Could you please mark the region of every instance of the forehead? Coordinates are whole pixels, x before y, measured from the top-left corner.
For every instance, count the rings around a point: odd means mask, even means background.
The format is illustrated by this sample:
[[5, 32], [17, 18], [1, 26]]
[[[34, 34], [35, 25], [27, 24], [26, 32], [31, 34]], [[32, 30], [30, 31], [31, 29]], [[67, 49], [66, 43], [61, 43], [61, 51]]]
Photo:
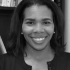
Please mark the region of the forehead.
[[44, 5], [38, 6], [40, 5], [32, 5], [34, 6], [27, 7], [24, 12], [25, 19], [26, 18], [36, 18], [37, 19], [48, 18], [52, 19], [52, 13], [51, 9]]

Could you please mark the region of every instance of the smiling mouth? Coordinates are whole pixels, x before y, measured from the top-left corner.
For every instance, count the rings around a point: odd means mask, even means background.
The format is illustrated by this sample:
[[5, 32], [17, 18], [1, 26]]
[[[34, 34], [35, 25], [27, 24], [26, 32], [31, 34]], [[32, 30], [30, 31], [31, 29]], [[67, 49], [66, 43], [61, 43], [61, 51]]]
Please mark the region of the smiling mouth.
[[45, 37], [41, 38], [33, 38], [33, 41], [37, 43], [42, 43], [45, 39]]

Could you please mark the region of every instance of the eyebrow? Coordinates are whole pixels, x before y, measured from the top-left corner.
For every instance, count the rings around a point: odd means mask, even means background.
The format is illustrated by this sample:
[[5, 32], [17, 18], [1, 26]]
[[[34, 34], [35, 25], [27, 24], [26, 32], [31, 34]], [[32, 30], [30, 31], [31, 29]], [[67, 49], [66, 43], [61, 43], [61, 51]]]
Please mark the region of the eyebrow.
[[[28, 18], [26, 19], [25, 20], [25, 21], [29, 20], [30, 21], [35, 21], [37, 19]], [[42, 21], [44, 21], [48, 20], [52, 21], [52, 19], [50, 18], [43, 18]]]
[[25, 21], [29, 20], [30, 21], [35, 21], [35, 19], [30, 18], [26, 18], [28, 19], [25, 19]]
[[44, 21], [48, 20], [52, 21], [52, 19], [50, 18], [45, 18], [41, 20]]

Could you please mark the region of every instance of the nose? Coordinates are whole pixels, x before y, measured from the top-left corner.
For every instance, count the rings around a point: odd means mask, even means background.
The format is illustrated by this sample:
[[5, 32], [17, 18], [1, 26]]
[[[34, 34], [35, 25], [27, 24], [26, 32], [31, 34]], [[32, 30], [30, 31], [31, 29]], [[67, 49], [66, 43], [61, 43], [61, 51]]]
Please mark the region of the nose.
[[44, 29], [41, 23], [37, 23], [34, 29], [34, 32], [39, 32], [37, 33], [44, 32]]

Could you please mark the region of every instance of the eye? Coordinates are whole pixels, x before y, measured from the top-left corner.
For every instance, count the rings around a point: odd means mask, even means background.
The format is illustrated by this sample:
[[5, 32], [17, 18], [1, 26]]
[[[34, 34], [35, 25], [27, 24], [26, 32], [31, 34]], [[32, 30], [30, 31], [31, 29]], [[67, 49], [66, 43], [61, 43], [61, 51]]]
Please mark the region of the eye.
[[44, 21], [43, 24], [45, 25], [49, 25], [53, 22], [49, 21]]
[[34, 25], [34, 22], [30, 21], [25, 23], [30, 26]]

